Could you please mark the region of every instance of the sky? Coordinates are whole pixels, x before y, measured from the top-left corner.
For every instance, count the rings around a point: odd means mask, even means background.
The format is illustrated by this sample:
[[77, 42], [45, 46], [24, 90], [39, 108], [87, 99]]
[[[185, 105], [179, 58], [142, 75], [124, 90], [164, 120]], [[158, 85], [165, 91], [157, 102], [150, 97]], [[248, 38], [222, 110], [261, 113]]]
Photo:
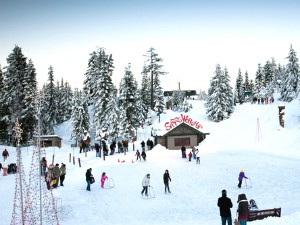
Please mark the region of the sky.
[[[233, 207], [231, 211], [233, 220], [236, 216], [238, 194], [245, 193], [248, 200], [254, 199], [259, 209], [283, 208], [281, 218], [270, 218], [253, 222], [257, 225], [291, 225], [300, 219], [299, 165], [300, 155], [299, 151], [300, 141], [299, 98], [285, 105], [285, 128], [280, 128], [278, 121], [278, 105], [282, 104], [275, 99], [275, 103], [267, 105], [260, 105], [248, 103], [235, 106], [235, 111], [229, 119], [218, 123], [211, 122], [207, 118], [203, 101], [195, 100], [188, 101], [193, 105], [193, 109], [187, 113], [189, 117], [201, 122], [203, 126], [210, 133], [204, 141], [197, 146], [200, 156], [200, 165], [193, 160], [181, 159], [181, 150], [169, 150], [160, 145], [155, 146], [153, 150], [147, 152], [147, 161], [136, 161], [132, 143], [129, 143], [129, 151], [126, 155], [118, 154], [106, 157], [105, 161], [101, 158], [95, 156], [95, 151], [88, 152], [86, 157], [79, 153], [79, 148], [71, 148], [70, 141], [71, 121], [67, 121], [56, 128], [55, 133], [63, 138], [61, 148], [47, 147], [45, 156], [49, 164], [52, 160], [54, 154], [54, 163], [65, 163], [67, 170], [64, 186], [51, 191], [57, 206], [59, 225], [66, 225], [88, 224], [117, 225], [128, 224], [132, 225], [149, 224], [165, 225], [198, 224], [204, 225], [221, 224], [217, 202], [222, 190], [226, 188], [228, 197], [232, 199]], [[0, 202], [3, 207], [0, 211], [1, 225], [7, 225], [11, 222], [15, 189], [15, 180], [17, 176], [10, 174], [3, 176], [1, 170], [0, 175]], [[32, 160], [33, 146], [21, 148], [22, 160], [27, 181]], [[151, 193], [154, 198], [148, 199], [141, 198], [142, 178], [149, 173], [150, 177]], [[135, 149], [140, 149], [140, 142], [150, 137], [151, 127], [144, 126], [144, 129], [139, 129]], [[90, 167], [96, 181], [91, 187], [91, 192], [86, 191], [85, 172]], [[162, 176], [167, 168], [171, 176], [170, 189], [172, 194], [165, 194]], [[8, 146], [0, 146], [1, 152], [6, 148], [9, 152], [8, 163], [16, 163], [16, 148]], [[106, 173], [113, 187], [102, 189], [100, 185], [100, 178], [102, 171]], [[244, 181], [241, 189], [237, 189], [238, 175], [242, 168], [249, 179]], [[181, 113], [168, 110], [161, 117], [162, 122], [168, 121]], [[69, 154], [77, 160], [75, 165], [69, 161]], [[159, 126], [157, 117], [154, 117], [153, 127]], [[81, 158], [81, 168], [78, 163], [77, 158]], [[4, 163], [1, 156], [0, 162]]]
[[222, 68], [227, 67], [233, 86], [240, 67], [243, 75], [247, 70], [250, 78], [254, 79], [258, 63], [264, 64], [274, 56], [277, 63], [285, 65], [291, 43], [297, 53], [300, 48], [300, 32], [298, 28], [300, 24], [299, 2], [290, 0], [284, 1], [222, 1], [218, 0], [210, 1], [173, 0], [157, 1], [132, 0], [126, 1], [116, 0], [106, 1], [50, 0], [40, 1], [2, 0], [0, 10], [0, 61], [1, 67], [5, 67], [6, 59], [16, 45], [21, 47], [24, 55], [32, 60], [37, 71], [37, 78], [41, 87], [47, 80], [49, 66], [53, 65], [55, 81], [63, 79], [69, 82], [73, 88], [81, 89], [90, 54], [99, 47], [104, 47], [107, 53], [113, 55], [115, 69], [113, 75], [113, 81], [118, 88], [126, 66], [131, 63], [132, 71], [140, 84], [141, 78], [141, 72], [146, 59], [144, 56], [149, 48], [153, 47], [158, 55], [163, 59], [164, 70], [169, 73], [161, 78], [163, 90], [171, 90], [178, 89], [178, 83], [183, 90], [207, 90], [211, 78], [214, 74], [216, 63], [220, 64]]

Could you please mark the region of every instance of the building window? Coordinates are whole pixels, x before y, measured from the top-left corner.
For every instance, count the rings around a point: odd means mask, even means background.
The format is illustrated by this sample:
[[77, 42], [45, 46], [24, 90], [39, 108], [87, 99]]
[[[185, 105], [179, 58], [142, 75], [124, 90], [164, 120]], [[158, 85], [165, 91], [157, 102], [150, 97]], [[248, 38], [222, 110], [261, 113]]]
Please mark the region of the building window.
[[174, 145], [177, 146], [190, 146], [190, 138], [188, 137], [186, 138], [174, 138]]

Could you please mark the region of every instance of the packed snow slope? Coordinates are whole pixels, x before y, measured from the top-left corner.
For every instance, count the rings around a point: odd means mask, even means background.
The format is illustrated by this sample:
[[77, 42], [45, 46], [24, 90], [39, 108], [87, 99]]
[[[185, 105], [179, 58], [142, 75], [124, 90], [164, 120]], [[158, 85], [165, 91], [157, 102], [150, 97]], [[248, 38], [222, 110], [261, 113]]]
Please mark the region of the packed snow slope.
[[[201, 164], [182, 159], [180, 151], [166, 149], [158, 144], [153, 150], [147, 152], [147, 162], [135, 161], [132, 142], [128, 154], [117, 154], [104, 158], [96, 158], [94, 151], [88, 152], [87, 157], [79, 153], [79, 148], [72, 148], [70, 139], [71, 121], [66, 122], [56, 128], [56, 133], [63, 138], [63, 146], [59, 148], [50, 147], [46, 149], [48, 162], [55, 153], [55, 163], [65, 163], [67, 167], [67, 173], [64, 186], [53, 190], [54, 197], [62, 199], [62, 206], [58, 208], [58, 215], [61, 225], [75, 225], [80, 224], [101, 225], [165, 225], [190, 225], [195, 224], [212, 225], [221, 224], [217, 200], [221, 195], [221, 190], [225, 188], [233, 203], [232, 215], [234, 219], [237, 207], [237, 198], [239, 194], [245, 193], [248, 199], [254, 199], [260, 209], [282, 207], [282, 218], [270, 218], [250, 223], [258, 225], [291, 225], [300, 220], [300, 181], [299, 177], [300, 153], [300, 126], [299, 99], [285, 105], [285, 128], [279, 128], [278, 109], [280, 102], [276, 101], [269, 105], [260, 105], [247, 103], [235, 106], [235, 111], [229, 119], [219, 123], [214, 123], [208, 120], [205, 114], [204, 102], [196, 100], [190, 101], [194, 107], [188, 114], [191, 118], [202, 123], [204, 131], [211, 134], [198, 146], [201, 156]], [[15, 179], [15, 175], [11, 174], [5, 177], [1, 173], [0, 178], [0, 225], [10, 225], [13, 206]], [[156, 198], [146, 199], [141, 197], [142, 179], [147, 173], [151, 173], [151, 184]], [[138, 140], [135, 144], [135, 150], [140, 149], [140, 144], [142, 140], [146, 141], [150, 136], [151, 127], [147, 127], [138, 130]], [[107, 176], [113, 179], [115, 187], [110, 189], [100, 189], [100, 177], [102, 172], [106, 172]], [[247, 184], [252, 184], [252, 188], [246, 188], [244, 181], [242, 189], [237, 188], [239, 170], [244, 169], [246, 174], [250, 179]], [[88, 168], [92, 168], [92, 172], [96, 179], [90, 192], [86, 191], [85, 173]], [[33, 147], [23, 147], [22, 152], [23, 162], [28, 173]], [[166, 168], [169, 170], [172, 181], [170, 184], [171, 194], [165, 194], [162, 176]], [[168, 111], [161, 118], [161, 124], [156, 117], [153, 127], [161, 127], [164, 123], [180, 113]], [[1, 145], [1, 150], [8, 149], [10, 154], [8, 162], [16, 162], [16, 148]], [[76, 164], [69, 162], [69, 153], [76, 157]], [[78, 164], [77, 158], [81, 159], [81, 168]]]

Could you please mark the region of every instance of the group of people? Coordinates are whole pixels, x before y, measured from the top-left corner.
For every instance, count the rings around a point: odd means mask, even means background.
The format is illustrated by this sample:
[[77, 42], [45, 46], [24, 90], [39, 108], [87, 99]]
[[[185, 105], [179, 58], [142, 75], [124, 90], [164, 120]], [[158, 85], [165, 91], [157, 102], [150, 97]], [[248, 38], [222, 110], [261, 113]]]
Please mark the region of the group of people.
[[59, 187], [58, 185], [60, 182], [60, 186], [64, 186], [64, 182], [66, 174], [66, 165], [63, 163], [62, 162], [60, 168], [58, 163], [54, 166], [55, 165], [51, 164], [48, 166], [47, 167], [47, 162], [44, 156], [41, 161], [41, 175], [45, 177], [45, 181], [47, 186], [47, 189], [50, 190], [51, 188], [55, 188]]
[[252, 100], [252, 104], [256, 104], [256, 102], [259, 104], [263, 104], [265, 105], [270, 104], [274, 102], [274, 97], [272, 96], [268, 98], [269, 97], [264, 98], [262, 97], [254, 96]]
[[[91, 168], [87, 169], [87, 170], [85, 174], [87, 185], [86, 189], [87, 191], [91, 191], [91, 183], [92, 185], [95, 181], [94, 177], [92, 173], [92, 168]], [[104, 188], [105, 181], [108, 179], [108, 175], [107, 177], [106, 172], [103, 172], [100, 179], [101, 188]]]
[[[193, 160], [192, 159], [192, 158], [196, 160], [196, 164], [200, 164], [200, 157], [199, 150], [194, 147], [196, 146], [191, 146], [191, 150], [188, 155], [189, 161]], [[187, 158], [186, 155], [186, 148], [187, 147], [183, 146], [181, 147], [182, 157], [183, 158]]]

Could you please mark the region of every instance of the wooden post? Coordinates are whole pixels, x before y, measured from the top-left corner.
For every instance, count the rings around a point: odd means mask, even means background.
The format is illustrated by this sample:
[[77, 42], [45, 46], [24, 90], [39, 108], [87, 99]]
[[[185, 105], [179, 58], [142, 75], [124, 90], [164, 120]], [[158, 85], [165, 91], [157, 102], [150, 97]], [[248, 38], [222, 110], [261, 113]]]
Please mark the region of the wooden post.
[[55, 155], [53, 153], [52, 162], [53, 166], [54, 165], [54, 161]]
[[79, 167], [81, 167], [81, 165], [80, 158], [78, 158]]
[[85, 157], [87, 157], [87, 150], [85, 148]]
[[71, 162], [71, 152], [69, 155], [69, 162]]
[[75, 156], [73, 156], [73, 165], [75, 165]]

